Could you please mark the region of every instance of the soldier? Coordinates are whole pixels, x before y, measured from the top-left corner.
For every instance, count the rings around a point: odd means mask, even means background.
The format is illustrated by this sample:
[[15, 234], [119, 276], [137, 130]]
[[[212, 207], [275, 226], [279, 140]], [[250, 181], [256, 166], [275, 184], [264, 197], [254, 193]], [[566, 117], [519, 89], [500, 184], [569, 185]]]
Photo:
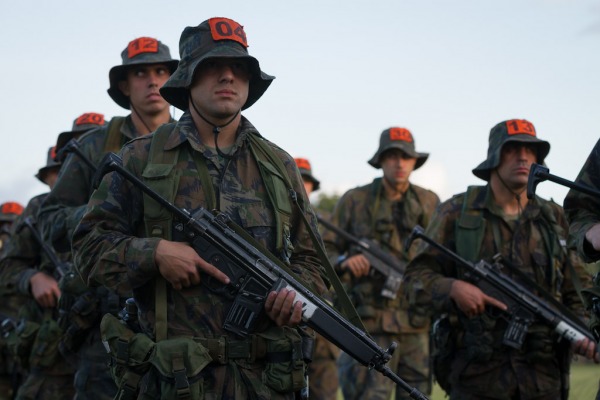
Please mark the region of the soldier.
[[11, 235], [11, 228], [13, 223], [22, 212], [23, 210], [23, 206], [17, 202], [9, 201], [4, 203], [0, 204], [0, 255], [2, 255], [3, 249], [6, 243]]
[[[110, 347], [117, 366], [125, 360], [123, 354], [154, 354], [152, 364], [138, 369], [125, 366], [115, 372], [123, 393], [138, 389], [142, 398], [174, 398], [177, 393], [190, 393], [193, 398], [254, 398], [291, 399], [306, 386], [304, 354], [300, 351], [303, 340], [294, 327], [301, 321], [301, 303], [294, 303], [295, 292], [284, 289], [269, 294], [255, 331], [245, 339], [222, 328], [231, 300], [199, 283], [209, 276], [216, 282], [228, 284], [229, 278], [209, 263], [187, 243], [186, 228], [149, 198], [144, 200], [141, 191], [117, 172], [106, 175], [88, 205], [88, 209], [74, 235], [73, 242], [76, 267], [89, 284], [113, 287], [126, 280], [133, 289], [141, 332], [124, 348]], [[248, 54], [246, 35], [242, 26], [228, 18], [212, 18], [195, 27], [186, 27], [180, 39], [181, 64], [160, 91], [165, 99], [185, 112], [178, 123], [165, 125], [150, 136], [131, 141], [121, 151], [124, 167], [166, 196], [174, 205], [193, 211], [199, 208], [220, 210], [279, 258], [290, 264], [290, 268], [317, 291], [324, 291], [320, 265], [300, 213], [308, 218], [310, 227], [316, 230], [316, 221], [303, 189], [300, 175], [292, 158], [280, 148], [263, 138], [241, 112], [254, 104], [268, 88], [274, 78], [261, 71], [258, 60]], [[110, 344], [116, 330], [122, 330], [120, 322], [105, 316], [103, 322], [103, 340]], [[298, 203], [287, 196], [289, 188], [298, 193]]]
[[[57, 343], [62, 326], [57, 326], [59, 319], [58, 299], [62, 297], [61, 302], [65, 301], [69, 294], [62, 293], [59, 283], [62, 274], [67, 274], [71, 271], [58, 271], [42, 248], [30, 228], [23, 223], [24, 218], [29, 218], [33, 226], [37, 229], [35, 219], [46, 193], [34, 197], [29, 202], [17, 224], [16, 232], [5, 257], [0, 264], [0, 280], [2, 284], [4, 302], [16, 301], [16, 309], [21, 308], [18, 319], [43, 326], [31, 354], [26, 354], [24, 364], [28, 364], [29, 373], [16, 394], [16, 399], [70, 399], [74, 396], [73, 382], [74, 366], [66, 362], [58, 352]], [[51, 189], [54, 187], [62, 163], [56, 160], [56, 154], [67, 140], [104, 124], [103, 114], [85, 113], [74, 120], [72, 130], [60, 133], [56, 146], [49, 149], [46, 165], [38, 170], [36, 177]], [[56, 335], [48, 334], [56, 327]]]
[[[368, 163], [375, 168], [383, 170], [383, 176], [366, 185], [348, 191], [340, 198], [333, 212], [332, 223], [355, 237], [375, 240], [382, 250], [397, 258], [401, 265], [409, 261], [412, 255], [403, 250], [403, 243], [415, 224], [427, 225], [439, 201], [438, 196], [432, 192], [409, 182], [411, 173], [422, 166], [428, 158], [428, 154], [416, 152], [414, 139], [409, 129], [394, 127], [382, 131], [378, 150]], [[324, 236], [329, 256], [339, 273], [345, 275], [349, 293], [368, 332], [381, 347], [386, 348], [393, 342], [397, 342], [398, 346], [389, 365], [394, 371], [410, 384], [426, 394], [431, 392], [428, 343], [428, 321], [415, 315], [409, 316], [406, 305], [399, 293], [385, 296], [383, 290], [385, 279], [384, 275], [374, 272], [365, 255], [355, 251], [350, 243], [328, 231]], [[346, 354], [342, 353], [338, 360], [340, 385], [345, 399], [389, 399], [394, 386], [375, 371], [367, 371]], [[408, 398], [408, 394], [397, 390], [396, 399]]]
[[[534, 126], [526, 120], [514, 119], [499, 123], [490, 130], [487, 159], [472, 171], [476, 176], [488, 182], [487, 186], [470, 186], [466, 193], [457, 195], [440, 205], [426, 231], [427, 235], [469, 261], [475, 262], [482, 259], [492, 263], [494, 258], [501, 257], [503, 267], [502, 272], [541, 296], [543, 291], [579, 315], [583, 315], [583, 308], [573, 283], [575, 273], [584, 284], [589, 282], [581, 263], [564, 245], [568, 228], [561, 206], [537, 196], [529, 201], [525, 194], [531, 163], [543, 163], [550, 150], [550, 143], [538, 138]], [[433, 310], [435, 314], [449, 313], [447, 328], [435, 338], [450, 336], [448, 341], [437, 340], [439, 354], [445, 358], [444, 371], [436, 369], [436, 377], [452, 399], [565, 399], [568, 393], [564, 388], [568, 387], [569, 346], [567, 340], [560, 341], [552, 329], [535, 321], [528, 329], [523, 345], [519, 350], [502, 343], [508, 322], [500, 310], [506, 310], [506, 305], [481, 291], [478, 287], [466, 281], [465, 272], [430, 246], [425, 246], [408, 266], [405, 277], [406, 290], [416, 307]], [[593, 343], [587, 351], [579, 349], [580, 353], [592, 358]]]
[[[340, 351], [337, 347], [328, 341], [319, 334], [316, 334], [315, 341], [315, 351], [311, 362], [308, 367], [309, 381], [309, 395], [311, 399], [320, 400], [336, 400], [339, 384], [337, 373], [336, 361], [339, 355]], [[299, 170], [303, 181], [304, 187], [308, 197], [320, 188], [320, 181], [314, 177], [309, 159], [304, 158], [295, 158], [294, 160]], [[332, 301], [332, 297], [329, 292], [324, 296], [327, 300]], [[320, 217], [324, 218], [322, 211]]]
[[[564, 208], [569, 224], [569, 244], [576, 249], [581, 258], [586, 262], [591, 263], [600, 261], [600, 198], [589, 195], [573, 189], [568, 192], [564, 200]], [[594, 147], [576, 178], [576, 182], [600, 191], [600, 139]], [[588, 306], [596, 305], [592, 310], [589, 326], [596, 335], [596, 340], [600, 331], [600, 311], [597, 306], [600, 300], [600, 274], [597, 270], [594, 279], [594, 286], [582, 293], [588, 300]], [[600, 400], [600, 389], [597, 394], [595, 399]]]
[[[172, 121], [169, 110], [169, 105], [160, 95], [159, 90], [178, 65], [178, 61], [171, 58], [169, 48], [157, 39], [142, 37], [131, 41], [121, 54], [123, 64], [112, 67], [109, 73], [109, 95], [119, 106], [132, 111], [127, 117], [115, 117], [103, 127], [87, 132], [78, 139], [79, 149], [85, 158], [73, 152], [67, 156], [55, 187], [45, 199], [39, 214], [39, 223], [45, 239], [60, 253], [70, 253], [72, 234], [82, 215], [93, 190], [92, 185], [94, 168], [105, 153], [119, 150], [124, 143], [132, 139], [149, 133], [161, 125]], [[99, 337], [100, 315], [107, 313], [118, 314], [131, 292], [126, 282], [117, 291], [84, 292], [69, 319], [72, 324], [67, 330], [67, 338], [63, 344], [64, 348], [73, 352], [77, 351], [80, 360], [75, 377], [76, 399], [112, 399], [117, 391], [107, 367], [108, 357]]]

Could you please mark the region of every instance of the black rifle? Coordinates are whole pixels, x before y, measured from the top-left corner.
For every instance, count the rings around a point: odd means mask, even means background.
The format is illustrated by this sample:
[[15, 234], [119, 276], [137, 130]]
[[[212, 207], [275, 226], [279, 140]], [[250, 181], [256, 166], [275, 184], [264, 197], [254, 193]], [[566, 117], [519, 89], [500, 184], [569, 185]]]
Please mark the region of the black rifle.
[[55, 158], [58, 161], [63, 162], [65, 159], [68, 153], [74, 153], [80, 157], [90, 168], [94, 172], [96, 172], [97, 168], [90, 160], [80, 149], [79, 142], [75, 139], [71, 139], [59, 150]]
[[39, 232], [36, 227], [34, 222], [30, 216], [28, 216], [23, 221], [25, 225], [29, 228], [35, 239], [49, 259], [59, 280], [69, 273], [70, 269], [68, 265], [60, 260], [57, 256], [53, 249], [43, 240]]
[[266, 250], [258, 250], [262, 246], [232, 222], [225, 213], [214, 214], [204, 209], [200, 208], [192, 214], [187, 210], [179, 208], [158, 194], [137, 177], [123, 167], [121, 158], [113, 153], [108, 153], [104, 158], [96, 175], [96, 185], [104, 174], [110, 171], [117, 172], [172, 213], [180, 221], [179, 226], [186, 234], [193, 248], [207, 261], [226, 274], [230, 279], [230, 283], [225, 285], [208, 276], [202, 278], [202, 282], [208, 289], [233, 300], [224, 324], [224, 329], [243, 337], [251, 333], [263, 309], [268, 293], [286, 288], [296, 292], [296, 300], [302, 303], [302, 318], [305, 323], [362, 364], [378, 371], [392, 380], [415, 399], [428, 399], [423, 393], [412, 387], [398, 376], [386, 365], [397, 345], [393, 343], [388, 350], [382, 349], [364, 332], [355, 327], [327, 303], [301, 283], [288, 271], [288, 267]]
[[509, 324], [503, 339], [503, 344], [517, 349], [521, 348], [529, 326], [536, 320], [551, 327], [558, 335], [574, 343], [586, 338], [594, 342], [593, 336], [581, 320], [574, 315], [569, 316], [553, 307], [507, 276], [499, 272], [500, 266], [490, 264], [483, 260], [475, 264], [464, 259], [457, 254], [425, 235], [422, 227], [416, 225], [407, 241], [407, 244], [416, 238], [422, 239], [443, 253], [443, 255], [457, 263], [466, 270], [468, 279], [478, 286], [483, 292], [503, 302], [508, 307], [507, 311], [509, 320]]
[[538, 183], [548, 180], [595, 197], [600, 198], [600, 191], [597, 190], [588, 186], [573, 182], [555, 175], [550, 174], [548, 168], [538, 164], [532, 164], [530, 170], [527, 187], [527, 196], [529, 199], [533, 198]]
[[375, 241], [364, 238], [360, 239], [352, 235], [319, 216], [317, 216], [318, 221], [326, 228], [334, 232], [339, 236], [356, 246], [359, 250], [367, 259], [372, 267], [386, 278], [386, 280], [380, 294], [384, 297], [391, 299], [395, 299], [399, 288], [402, 282], [406, 264], [401, 262], [389, 254], [384, 252]]

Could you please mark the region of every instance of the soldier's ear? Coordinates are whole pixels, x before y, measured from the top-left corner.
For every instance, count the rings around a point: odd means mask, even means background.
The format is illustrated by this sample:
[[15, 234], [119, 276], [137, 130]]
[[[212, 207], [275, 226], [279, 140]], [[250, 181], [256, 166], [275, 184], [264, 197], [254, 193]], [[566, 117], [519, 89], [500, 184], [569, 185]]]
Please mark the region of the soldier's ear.
[[122, 80], [118, 82], [118, 87], [121, 92], [126, 96], [129, 97], [130, 95], [129, 85], [127, 80]]

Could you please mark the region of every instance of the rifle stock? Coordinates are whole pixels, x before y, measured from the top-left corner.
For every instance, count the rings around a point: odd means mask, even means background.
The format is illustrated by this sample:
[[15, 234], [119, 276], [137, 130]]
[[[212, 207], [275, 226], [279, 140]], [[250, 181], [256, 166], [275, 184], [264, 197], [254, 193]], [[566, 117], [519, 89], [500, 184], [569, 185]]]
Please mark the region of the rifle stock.
[[202, 282], [210, 290], [235, 299], [228, 312], [224, 329], [241, 336], [251, 333], [254, 323], [264, 308], [264, 301], [270, 291], [287, 288], [296, 292], [296, 300], [302, 303], [302, 319], [310, 327], [343, 350], [363, 365], [376, 370], [392, 380], [414, 399], [428, 399], [425, 395], [405, 382], [386, 365], [396, 346], [395, 342], [388, 350], [382, 349], [364, 332], [355, 327], [326, 302], [295, 278], [285, 265], [256, 242], [239, 227], [236, 227], [226, 214], [220, 213], [214, 214], [200, 207], [192, 214], [188, 211], [177, 207], [155, 192], [142, 181], [122, 166], [122, 159], [113, 153], [107, 153], [98, 170], [103, 173], [115, 171], [171, 212], [182, 222], [194, 249], [206, 260], [229, 276], [230, 284], [224, 285], [209, 277], [203, 277]]
[[553, 182], [595, 197], [600, 199], [600, 191], [585, 185], [570, 181], [566, 179], [550, 174], [548, 168], [538, 164], [532, 164], [530, 170], [527, 187], [527, 196], [530, 200], [534, 196], [538, 183], [548, 180]]

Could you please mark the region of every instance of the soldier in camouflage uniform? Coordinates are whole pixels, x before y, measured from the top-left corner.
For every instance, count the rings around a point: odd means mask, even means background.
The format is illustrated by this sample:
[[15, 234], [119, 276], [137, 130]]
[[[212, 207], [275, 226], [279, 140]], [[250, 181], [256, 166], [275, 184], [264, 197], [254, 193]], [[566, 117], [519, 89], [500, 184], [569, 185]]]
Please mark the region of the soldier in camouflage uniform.
[[[137, 369], [126, 367], [127, 372], [116, 377], [123, 382], [123, 394], [139, 390], [144, 398], [169, 398], [175, 392], [189, 394], [192, 399], [293, 399], [306, 385], [304, 377], [306, 367], [299, 346], [303, 340], [294, 327], [301, 321], [301, 303], [294, 303], [295, 292], [282, 289], [267, 296], [262, 316], [254, 332], [246, 339], [224, 329], [223, 324], [231, 300], [199, 283], [209, 276], [221, 283], [228, 283], [229, 278], [209, 263], [187, 243], [186, 229], [168, 212], [166, 225], [154, 219], [163, 215], [152, 199], [144, 200], [141, 191], [116, 172], [107, 175], [88, 203], [88, 210], [74, 234], [73, 245], [77, 269], [90, 285], [104, 285], [111, 288], [127, 281], [133, 289], [141, 332], [125, 342], [131, 347], [110, 350], [116, 365], [126, 365], [132, 359], [125, 354], [152, 354], [149, 366], [143, 359]], [[241, 112], [255, 103], [266, 90], [274, 78], [261, 71], [258, 61], [248, 54], [246, 36], [242, 26], [228, 18], [213, 18], [183, 31], [180, 41], [181, 64], [161, 90], [164, 98], [185, 112], [178, 123], [162, 126], [153, 135], [130, 141], [121, 151], [124, 167], [163, 193], [171, 193], [174, 205], [193, 211], [200, 208], [220, 210], [279, 258], [287, 263], [301, 280], [318, 292], [325, 290], [318, 259], [300, 214], [308, 218], [310, 227], [316, 230], [316, 220], [304, 192], [300, 175], [292, 158], [280, 148], [263, 138]], [[120, 329], [106, 315], [103, 321], [103, 339], [111, 347], [111, 329]], [[292, 189], [298, 194], [298, 204], [289, 198], [281, 180], [287, 176]]]
[[[339, 384], [336, 362], [340, 352], [338, 348], [319, 334], [316, 334], [315, 341], [315, 349], [313, 357], [308, 369], [309, 373], [309, 395], [311, 399], [320, 400], [336, 400]], [[307, 196], [320, 189], [320, 181], [314, 177], [310, 162], [305, 158], [295, 158], [294, 160], [300, 172], [304, 185]], [[328, 301], [333, 301], [331, 293], [327, 292], [324, 296]], [[322, 210], [319, 217], [324, 218]]]
[[22, 212], [23, 210], [23, 206], [17, 202], [10, 201], [0, 204], [0, 257], [3, 252], [3, 250], [11, 235], [11, 228], [13, 223]]
[[[31, 231], [23, 222], [25, 218], [30, 218], [34, 225], [41, 203], [48, 193], [43, 193], [31, 199], [22, 215], [17, 222], [16, 232], [5, 257], [0, 264], [0, 280], [2, 284], [4, 303], [9, 299], [17, 301], [20, 308], [19, 319], [32, 323], [40, 324], [42, 328], [32, 351], [37, 352], [27, 359], [29, 372], [26, 379], [21, 385], [16, 396], [17, 399], [72, 399], [74, 394], [73, 383], [74, 366], [64, 360], [58, 351], [57, 342], [48, 337], [51, 329], [58, 328], [53, 338], [57, 340], [63, 326], [57, 326], [59, 318], [58, 300], [61, 296], [61, 273], [69, 275], [70, 271], [56, 271], [56, 267], [50, 261]], [[85, 113], [75, 119], [72, 130], [60, 133], [56, 146], [49, 150], [47, 163], [35, 176], [52, 190], [57, 179], [61, 163], [55, 160], [57, 153], [69, 138], [75, 137], [89, 130], [104, 125], [103, 114]]]
[[[169, 105], [160, 95], [159, 90], [178, 65], [178, 61], [171, 58], [169, 48], [157, 39], [142, 37], [131, 41], [121, 54], [123, 63], [114, 67], [109, 71], [109, 85], [108, 93], [117, 104], [132, 112], [126, 117], [113, 117], [110, 122], [102, 127], [83, 134], [78, 140], [78, 145], [85, 158], [75, 153], [70, 153], [65, 160], [56, 185], [43, 202], [39, 215], [39, 223], [45, 239], [60, 253], [70, 253], [72, 233], [82, 216], [93, 190], [92, 185], [94, 168], [106, 152], [119, 150], [124, 143], [132, 139], [149, 133], [162, 124], [173, 121], [170, 115]], [[66, 351], [76, 352], [80, 362], [75, 377], [76, 399], [112, 399], [117, 390], [107, 368], [108, 357], [99, 337], [100, 315], [107, 313], [118, 314], [132, 291], [124, 281], [118, 292], [101, 290], [87, 291], [82, 294], [69, 319], [71, 323], [64, 345]]]
[[[488, 182], [487, 186], [471, 186], [466, 193], [459, 194], [439, 206], [426, 231], [428, 236], [471, 262], [483, 259], [492, 264], [497, 254], [504, 260], [502, 272], [522, 285], [532, 288], [532, 280], [578, 315], [583, 316], [583, 308], [573, 283], [573, 273], [586, 285], [590, 281], [577, 257], [566, 249], [565, 242], [568, 227], [561, 207], [537, 196], [529, 201], [525, 194], [530, 166], [536, 162], [542, 164], [550, 149], [550, 144], [537, 138], [534, 126], [528, 121], [515, 119], [501, 122], [491, 129], [487, 159], [472, 171], [476, 176]], [[450, 316], [446, 339], [436, 350], [445, 357], [444, 376], [436, 367], [436, 376], [452, 399], [564, 399], [567, 394], [560, 387], [568, 384], [569, 342], [559, 339], [550, 327], [534, 322], [528, 329], [523, 346], [519, 349], [503, 345], [502, 339], [507, 327], [507, 319], [500, 316], [506, 305], [482, 292], [478, 287], [466, 281], [465, 271], [430, 246], [424, 246], [407, 268], [404, 286], [413, 306], [430, 310], [437, 315], [446, 313]], [[591, 358], [591, 351], [578, 351]]]
[[[372, 183], [348, 191], [340, 199], [333, 212], [332, 223], [355, 237], [373, 240], [386, 252], [397, 258], [400, 265], [407, 263], [413, 255], [404, 251], [402, 244], [416, 224], [427, 226], [440, 198], [434, 193], [409, 182], [411, 172], [423, 166], [429, 154], [416, 152], [414, 139], [410, 131], [404, 128], [394, 127], [381, 132], [379, 149], [369, 162], [372, 167], [383, 169], [383, 177], [375, 179]], [[399, 344], [389, 364], [391, 369], [414, 387], [425, 393], [431, 393], [429, 357], [428, 321], [420, 316], [408, 314], [406, 304], [399, 293], [394, 296], [384, 296], [382, 291], [385, 280], [383, 274], [375, 272], [364, 255], [356, 252], [348, 242], [328, 231], [324, 237], [330, 259], [347, 284], [349, 294], [368, 332], [381, 347], [388, 348], [393, 341]], [[338, 361], [340, 383], [345, 399], [389, 399], [394, 385], [375, 371], [367, 371], [346, 354], [342, 353]], [[407, 392], [396, 390], [396, 399], [409, 398]]]

